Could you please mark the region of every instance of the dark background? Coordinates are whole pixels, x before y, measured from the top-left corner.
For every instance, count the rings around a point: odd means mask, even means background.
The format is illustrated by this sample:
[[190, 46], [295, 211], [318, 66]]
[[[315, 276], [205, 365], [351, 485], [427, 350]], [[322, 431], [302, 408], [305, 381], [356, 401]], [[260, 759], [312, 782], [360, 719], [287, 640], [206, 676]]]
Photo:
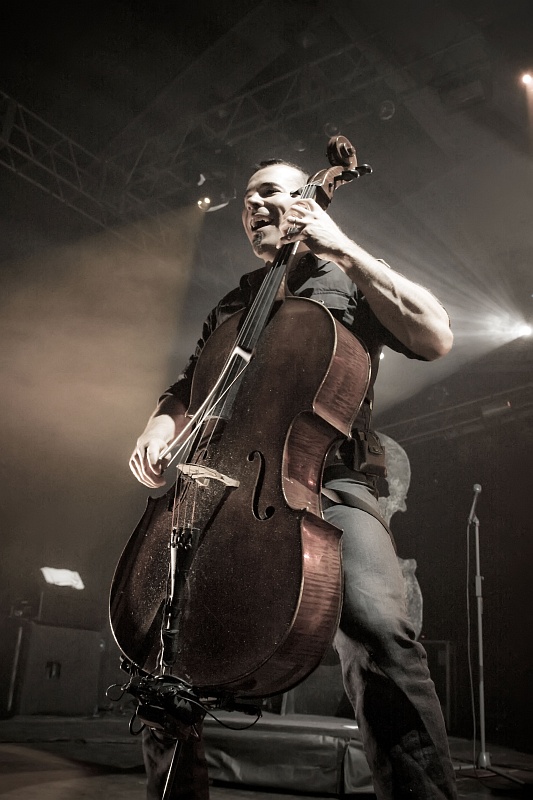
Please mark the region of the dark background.
[[[424, 637], [455, 643], [456, 732], [470, 733], [465, 607], [466, 525], [474, 482], [483, 485], [478, 504], [485, 600], [487, 728], [488, 739], [531, 750], [532, 621], [530, 491], [531, 481], [532, 339], [517, 338], [517, 325], [532, 321], [533, 269], [531, 96], [520, 82], [521, 71], [533, 67], [533, 15], [529, 0], [366, 2], [267, 2], [112, 2], [20, 4], [2, 10], [0, 50], [1, 99], [0, 190], [2, 471], [2, 608], [39, 594], [39, 568], [45, 565], [78, 569], [86, 585], [81, 624], [104, 629], [108, 588], [117, 558], [144, 505], [146, 494], [131, 478], [126, 461], [158, 394], [173, 380], [194, 344], [203, 318], [215, 301], [255, 264], [240, 229], [239, 199], [251, 163], [274, 155], [301, 162], [311, 173], [324, 167], [327, 133], [338, 129], [356, 144], [360, 162], [371, 162], [375, 174], [337, 192], [331, 211], [342, 227], [371, 252], [434, 291], [450, 312], [455, 348], [442, 362], [413, 364], [387, 351], [378, 381], [377, 426], [402, 443], [411, 458], [413, 477], [406, 513], [393, 518], [401, 556], [416, 558], [424, 597]], [[214, 213], [202, 214], [195, 202], [206, 189], [238, 198]]]

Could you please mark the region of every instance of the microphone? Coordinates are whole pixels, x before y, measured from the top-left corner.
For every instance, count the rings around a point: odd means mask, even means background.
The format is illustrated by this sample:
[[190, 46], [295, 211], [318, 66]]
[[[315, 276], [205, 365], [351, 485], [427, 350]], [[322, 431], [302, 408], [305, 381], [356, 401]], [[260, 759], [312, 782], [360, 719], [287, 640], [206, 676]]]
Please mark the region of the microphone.
[[468, 519], [469, 526], [474, 521], [475, 515], [475, 510], [478, 498], [480, 493], [481, 493], [482, 489], [481, 485], [476, 483], [473, 487], [474, 496]]

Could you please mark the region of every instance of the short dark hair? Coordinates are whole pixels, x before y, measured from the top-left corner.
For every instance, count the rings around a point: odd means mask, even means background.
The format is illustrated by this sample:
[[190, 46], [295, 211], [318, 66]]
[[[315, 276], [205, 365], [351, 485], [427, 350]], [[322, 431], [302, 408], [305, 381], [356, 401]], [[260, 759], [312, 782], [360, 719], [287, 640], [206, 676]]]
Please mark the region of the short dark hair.
[[251, 170], [250, 177], [258, 171], [264, 168], [271, 166], [280, 165], [284, 165], [297, 170], [307, 177], [309, 176], [308, 171], [302, 167], [302, 166], [284, 159], [274, 158], [262, 160], [261, 161], [253, 165]]

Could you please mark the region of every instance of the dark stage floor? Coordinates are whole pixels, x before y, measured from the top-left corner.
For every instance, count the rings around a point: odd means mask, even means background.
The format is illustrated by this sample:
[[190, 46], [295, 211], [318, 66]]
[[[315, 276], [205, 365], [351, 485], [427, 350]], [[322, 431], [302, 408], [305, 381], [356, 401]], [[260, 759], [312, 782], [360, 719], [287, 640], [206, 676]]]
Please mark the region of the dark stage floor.
[[[4, 800], [71, 800], [76, 797], [85, 800], [144, 800], [144, 776], [139, 740], [129, 735], [127, 716], [106, 715], [92, 718], [69, 718], [37, 716], [16, 717], [0, 721], [0, 797]], [[533, 797], [533, 755], [522, 754], [499, 747], [490, 747], [491, 763], [525, 784], [521, 785], [481, 770], [475, 778], [473, 771], [457, 770], [459, 795], [474, 800], [496, 794], [503, 798]], [[288, 793], [283, 789], [269, 789], [230, 785], [214, 782], [211, 793], [212, 800], [296, 800], [318, 800], [335, 794]], [[450, 743], [455, 765], [469, 765], [472, 755], [471, 743], [452, 737]], [[364, 798], [364, 794], [343, 796]]]

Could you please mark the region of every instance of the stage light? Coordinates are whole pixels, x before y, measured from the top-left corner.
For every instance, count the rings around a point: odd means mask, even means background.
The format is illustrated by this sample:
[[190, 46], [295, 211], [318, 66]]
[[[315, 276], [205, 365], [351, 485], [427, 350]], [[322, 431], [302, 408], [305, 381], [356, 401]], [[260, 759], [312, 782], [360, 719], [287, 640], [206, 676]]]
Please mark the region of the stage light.
[[521, 320], [512, 315], [504, 316], [499, 314], [485, 318], [484, 325], [485, 335], [491, 336], [492, 340], [510, 341], [531, 336], [533, 333], [533, 326], [522, 319]]
[[482, 417], [488, 418], [500, 415], [500, 414], [509, 412], [512, 408], [510, 400], [498, 400], [482, 405], [480, 409]]
[[48, 567], [44, 567], [40, 569], [46, 583], [51, 585], [71, 587], [78, 590], [82, 590], [85, 588], [82, 580], [78, 572], [66, 569], [61, 569]]
[[222, 209], [235, 199], [235, 192], [231, 193], [228, 193], [224, 191], [220, 191], [208, 196], [206, 195], [200, 198], [197, 202], [198, 208], [205, 213], [212, 212]]
[[217, 211], [223, 208], [236, 198], [236, 190], [225, 175], [220, 179], [210, 177], [200, 172], [200, 180], [198, 184], [201, 188], [202, 193], [197, 200], [197, 205], [200, 210], [205, 213]]
[[533, 76], [529, 73], [525, 73], [522, 77], [522, 82], [527, 86], [532, 85], [533, 83]]
[[379, 105], [378, 112], [379, 119], [382, 121], [389, 121], [394, 115], [396, 111], [396, 107], [394, 102], [390, 100], [385, 100]]
[[210, 197], [204, 196], [206, 197], [200, 198], [197, 202], [197, 204], [200, 210], [206, 212], [210, 210], [211, 202], [211, 201]]
[[328, 138], [339, 135], [340, 131], [339, 125], [335, 122], [326, 122], [323, 127], [324, 133]]

